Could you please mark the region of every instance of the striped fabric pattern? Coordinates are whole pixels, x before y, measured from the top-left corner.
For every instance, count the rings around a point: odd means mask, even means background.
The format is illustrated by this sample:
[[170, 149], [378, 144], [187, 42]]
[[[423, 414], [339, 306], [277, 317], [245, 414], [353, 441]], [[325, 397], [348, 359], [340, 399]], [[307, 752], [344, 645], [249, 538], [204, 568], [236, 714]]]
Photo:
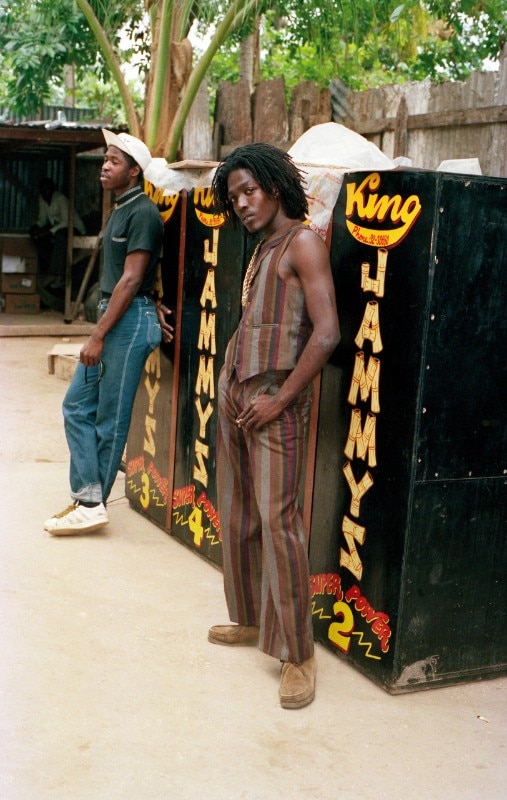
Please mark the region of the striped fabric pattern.
[[222, 368], [218, 385], [219, 423], [217, 442], [217, 478], [220, 520], [222, 531], [224, 585], [230, 620], [243, 625], [260, 625], [259, 649], [278, 659], [298, 663], [312, 656], [313, 642], [307, 549], [298, 497], [311, 392], [310, 388], [301, 394], [295, 403], [284, 410], [282, 417], [257, 431], [244, 432], [236, 424], [237, 415], [259, 393], [275, 393], [287, 376], [287, 372], [268, 372], [240, 383], [235, 374], [229, 380]]
[[293, 369], [311, 333], [311, 324], [307, 314], [303, 292], [301, 288], [281, 280], [277, 272], [277, 266], [284, 252], [296, 234], [302, 229], [308, 230], [305, 225], [295, 225], [278, 238], [261, 247], [258, 256], [258, 264], [250, 290], [248, 304], [245, 309], [239, 325], [228, 346], [225, 361], [228, 376], [235, 369], [240, 381], [269, 370]]
[[219, 423], [217, 441], [217, 480], [219, 513], [222, 532], [224, 585], [230, 619], [241, 625], [260, 625], [259, 648], [279, 660], [298, 663], [311, 657], [314, 650], [307, 548], [298, 497], [311, 395], [310, 386], [284, 411], [280, 418], [256, 431], [244, 432], [236, 423], [237, 417], [258, 394], [275, 394], [297, 362], [311, 332], [302, 289], [281, 280], [277, 274], [278, 263], [290, 241], [304, 226], [297, 224], [260, 249], [256, 268], [241, 322], [228, 347], [225, 364], [220, 374], [218, 389]]

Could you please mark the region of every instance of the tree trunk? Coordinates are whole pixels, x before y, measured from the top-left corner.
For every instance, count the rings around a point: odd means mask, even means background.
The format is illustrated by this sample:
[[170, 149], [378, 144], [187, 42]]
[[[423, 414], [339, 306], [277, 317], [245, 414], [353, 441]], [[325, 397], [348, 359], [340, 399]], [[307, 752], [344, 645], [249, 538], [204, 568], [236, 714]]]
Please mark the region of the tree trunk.
[[260, 39], [259, 29], [260, 23], [260, 19], [256, 18], [254, 24], [254, 32], [250, 35], [242, 40], [240, 44], [240, 79], [246, 81], [249, 89], [251, 95], [260, 79], [260, 51], [259, 53]]
[[68, 108], [75, 108], [75, 69], [74, 65], [66, 65], [64, 69], [64, 83], [65, 87], [64, 102], [64, 106]]
[[193, 51], [189, 40], [176, 41], [174, 35], [180, 28], [181, 7], [175, 2], [170, 16], [162, 17], [163, 4], [158, 4], [152, 27], [152, 44], [151, 67], [146, 86], [144, 126], [144, 138], [154, 157], [164, 157], [168, 137], [182, 93], [191, 71]]

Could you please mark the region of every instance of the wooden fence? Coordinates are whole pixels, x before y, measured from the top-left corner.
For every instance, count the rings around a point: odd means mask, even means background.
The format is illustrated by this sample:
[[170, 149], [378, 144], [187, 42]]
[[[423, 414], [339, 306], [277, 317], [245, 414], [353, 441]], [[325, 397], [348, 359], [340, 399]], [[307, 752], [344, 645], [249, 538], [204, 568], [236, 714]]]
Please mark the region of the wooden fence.
[[[303, 132], [313, 125], [331, 121], [340, 122], [376, 144], [389, 157], [405, 156], [411, 160], [414, 167], [435, 170], [442, 160], [478, 157], [483, 175], [507, 177], [507, 47], [505, 45], [498, 71], [474, 72], [467, 81], [433, 84], [429, 81], [388, 86], [361, 92], [350, 92], [337, 78], [328, 89], [321, 90], [312, 82], [302, 82], [293, 91], [290, 103], [286, 104], [284, 78], [260, 82], [251, 96], [247, 82], [221, 84], [217, 97], [213, 132], [199, 121], [198, 104], [185, 130], [184, 157], [219, 160], [237, 145], [253, 141], [267, 141], [288, 149]], [[199, 130], [199, 136], [191, 136], [193, 131]]]

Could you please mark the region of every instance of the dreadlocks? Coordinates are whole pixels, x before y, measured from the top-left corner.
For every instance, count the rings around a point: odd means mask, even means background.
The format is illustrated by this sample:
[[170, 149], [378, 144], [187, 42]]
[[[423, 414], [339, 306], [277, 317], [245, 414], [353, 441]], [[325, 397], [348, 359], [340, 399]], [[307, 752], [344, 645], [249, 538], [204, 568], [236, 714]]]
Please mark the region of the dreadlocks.
[[218, 167], [212, 182], [212, 190], [218, 206], [227, 219], [238, 222], [228, 195], [228, 178], [231, 172], [238, 169], [248, 169], [264, 191], [273, 197], [276, 189], [278, 191], [281, 203], [288, 218], [302, 220], [308, 212], [308, 202], [302, 185], [303, 173], [298, 169], [289, 155], [278, 148], [264, 143], [253, 143], [241, 146], [232, 151]]

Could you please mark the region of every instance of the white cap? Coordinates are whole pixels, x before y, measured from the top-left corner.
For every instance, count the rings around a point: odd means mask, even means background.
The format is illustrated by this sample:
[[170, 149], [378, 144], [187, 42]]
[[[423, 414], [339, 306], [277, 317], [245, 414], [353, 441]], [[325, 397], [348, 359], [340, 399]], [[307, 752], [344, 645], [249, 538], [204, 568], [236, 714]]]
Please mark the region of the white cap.
[[107, 145], [114, 146], [131, 156], [140, 167], [143, 172], [147, 169], [152, 160], [151, 154], [147, 146], [139, 139], [129, 134], [125, 133], [116, 134], [106, 129], [101, 129]]

